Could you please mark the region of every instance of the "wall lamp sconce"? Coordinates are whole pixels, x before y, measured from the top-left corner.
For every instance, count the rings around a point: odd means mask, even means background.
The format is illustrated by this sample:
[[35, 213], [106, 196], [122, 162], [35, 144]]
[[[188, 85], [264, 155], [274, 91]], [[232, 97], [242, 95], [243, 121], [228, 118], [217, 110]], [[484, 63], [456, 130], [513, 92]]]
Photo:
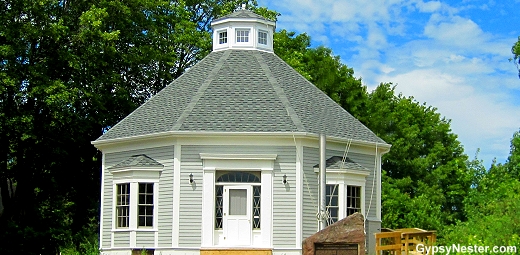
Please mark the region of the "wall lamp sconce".
[[193, 174], [191, 173], [190, 172], [189, 179], [189, 183], [192, 184], [193, 184], [194, 180], [193, 178]]
[[283, 184], [287, 184], [287, 176], [288, 175], [284, 174], [283, 179]]

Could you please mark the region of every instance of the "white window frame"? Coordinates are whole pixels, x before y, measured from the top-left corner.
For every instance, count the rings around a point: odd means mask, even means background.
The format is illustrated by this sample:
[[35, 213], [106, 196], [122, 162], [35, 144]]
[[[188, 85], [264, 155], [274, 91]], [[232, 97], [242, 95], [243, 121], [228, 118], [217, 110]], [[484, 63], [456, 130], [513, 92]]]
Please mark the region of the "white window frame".
[[[142, 167], [138, 168], [132, 167], [119, 168], [111, 170], [110, 172], [113, 176], [113, 196], [112, 225], [112, 232], [127, 231], [131, 232], [142, 231], [158, 231], [158, 214], [159, 206], [158, 202], [159, 180], [163, 167]], [[139, 203], [139, 183], [153, 183], [153, 221], [152, 226], [139, 226], [138, 220], [139, 215], [138, 211]], [[117, 202], [117, 185], [130, 183], [130, 201], [129, 205], [130, 209], [130, 213], [129, 226], [124, 228], [117, 227], [117, 212], [116, 208]]]
[[[250, 44], [251, 42], [251, 29], [249, 28], [239, 28], [235, 29], [235, 43], [238, 44]], [[247, 32], [247, 35], [239, 35], [240, 32]], [[239, 36], [240, 38], [244, 38], [248, 41], [239, 41]]]
[[[217, 31], [218, 38], [217, 38], [219, 46], [220, 45], [224, 45], [228, 44], [229, 36], [228, 37], [228, 32], [225, 28], [224, 30], [221, 30]], [[225, 32], [225, 38], [220, 35], [223, 35], [224, 34]], [[225, 39], [225, 42], [222, 42], [223, 39]]]
[[[267, 31], [263, 30], [258, 30], [258, 38], [257, 36], [258, 40], [258, 45], [263, 46], [264, 46], [264, 47], [269, 45], [269, 33]], [[261, 39], [265, 39], [265, 43], [263, 43], [262, 44]], [[265, 38], [261, 38], [261, 34], [265, 35]]]
[[[326, 184], [329, 185], [338, 184], [339, 193], [338, 194], [339, 205], [338, 220], [340, 220], [346, 217], [347, 209], [347, 186], [359, 186], [361, 193], [361, 209], [360, 213], [366, 218], [365, 204], [366, 194], [365, 195], [366, 183], [366, 177], [370, 175], [370, 172], [366, 171], [343, 169], [342, 170], [336, 169], [326, 169]], [[318, 168], [315, 168], [314, 171], [319, 172]]]

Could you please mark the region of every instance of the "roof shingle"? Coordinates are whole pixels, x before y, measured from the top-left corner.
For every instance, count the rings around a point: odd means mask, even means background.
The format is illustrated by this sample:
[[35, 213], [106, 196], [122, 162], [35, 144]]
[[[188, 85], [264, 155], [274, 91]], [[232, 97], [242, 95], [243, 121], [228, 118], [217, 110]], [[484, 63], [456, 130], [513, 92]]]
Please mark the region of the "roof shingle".
[[230, 50], [213, 52], [129, 115], [99, 138], [97, 141], [170, 131], [254, 132], [305, 132], [317, 134], [323, 133], [328, 136], [369, 142], [386, 143], [360, 122], [273, 53], [251, 50]]

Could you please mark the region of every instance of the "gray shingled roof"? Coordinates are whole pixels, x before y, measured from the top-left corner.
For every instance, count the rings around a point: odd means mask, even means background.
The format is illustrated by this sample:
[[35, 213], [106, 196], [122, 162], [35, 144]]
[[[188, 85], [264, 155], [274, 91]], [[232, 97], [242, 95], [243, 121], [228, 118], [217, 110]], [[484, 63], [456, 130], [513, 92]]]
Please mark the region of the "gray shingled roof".
[[154, 168], [164, 167], [162, 164], [149, 157], [148, 156], [143, 154], [138, 154], [140, 155], [134, 155], [113, 166], [109, 168], [110, 170], [128, 167], [156, 167]]
[[98, 139], [98, 141], [171, 131], [249, 132], [304, 132], [318, 134], [323, 133], [329, 136], [370, 142], [385, 143], [360, 122], [273, 53], [251, 50], [226, 50], [213, 52], [121, 121]]
[[224, 16], [217, 19], [213, 20], [213, 22], [217, 22], [224, 19], [233, 18], [253, 18], [263, 20], [269, 20], [262, 16], [255, 13], [249, 10], [245, 10], [239, 9], [241, 10], [237, 10], [230, 14]]
[[[334, 156], [326, 160], [326, 168], [329, 169], [341, 169], [362, 170], [368, 170], [368, 169], [350, 159], [350, 158], [346, 157], [344, 164], [343, 164], [342, 160], [344, 159], [340, 156]], [[314, 165], [314, 168], [319, 168], [319, 164], [315, 164], [317, 165]]]

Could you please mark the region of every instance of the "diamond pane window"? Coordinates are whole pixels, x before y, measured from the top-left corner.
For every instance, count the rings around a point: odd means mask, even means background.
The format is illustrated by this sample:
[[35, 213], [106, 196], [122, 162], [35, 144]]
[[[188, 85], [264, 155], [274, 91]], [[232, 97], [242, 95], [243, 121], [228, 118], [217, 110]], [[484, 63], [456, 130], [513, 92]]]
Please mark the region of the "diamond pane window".
[[347, 215], [348, 216], [357, 212], [361, 212], [361, 187], [357, 186], [347, 186], [347, 207], [346, 211]]
[[153, 183], [139, 183], [138, 206], [138, 226], [144, 226], [149, 227], [153, 226]]
[[260, 214], [261, 196], [261, 186], [253, 186], [253, 229], [260, 229]]
[[334, 184], [332, 185], [326, 185], [326, 209], [328, 214], [327, 221], [327, 225], [330, 225], [338, 221], [339, 204], [338, 203], [338, 184]]
[[248, 37], [249, 39], [249, 30], [236, 30], [236, 41], [237, 43], [242, 42], [249, 42]]
[[129, 227], [129, 218], [130, 218], [129, 214], [130, 190], [130, 186], [129, 182], [124, 184], [117, 184], [117, 195], [116, 214], [117, 220], [116, 220], [118, 229], [119, 228], [125, 228]]
[[223, 186], [221, 185], [217, 185], [215, 186], [216, 190], [215, 195], [216, 193], [215, 214], [215, 229], [222, 229], [223, 213]]

